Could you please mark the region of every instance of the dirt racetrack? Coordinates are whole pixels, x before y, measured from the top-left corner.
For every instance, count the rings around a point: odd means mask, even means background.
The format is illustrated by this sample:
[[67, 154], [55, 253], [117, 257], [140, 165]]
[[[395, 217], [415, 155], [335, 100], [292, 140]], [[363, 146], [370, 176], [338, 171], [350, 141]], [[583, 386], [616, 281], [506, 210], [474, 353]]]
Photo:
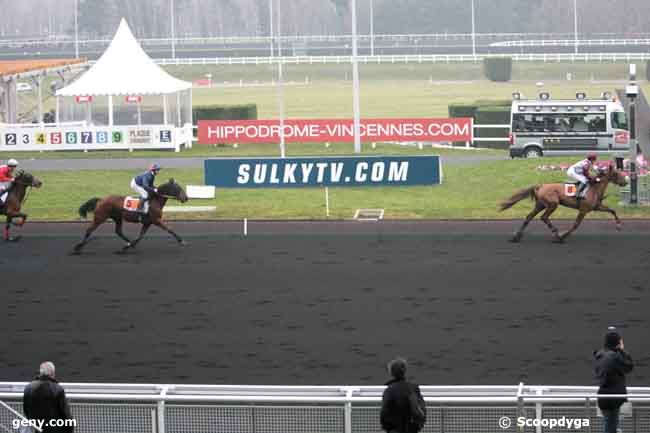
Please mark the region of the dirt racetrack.
[[0, 381], [14, 381], [31, 379], [41, 360], [53, 360], [62, 381], [240, 384], [381, 384], [386, 380], [385, 363], [397, 354], [409, 358], [411, 375], [424, 384], [515, 384], [521, 380], [530, 384], [593, 384], [591, 351], [601, 345], [603, 332], [609, 324], [618, 325], [637, 366], [628, 384], [650, 386], [650, 302], [650, 222], [626, 222], [623, 233], [616, 233], [612, 221], [589, 221], [564, 245], [551, 244], [548, 230], [536, 221], [521, 245], [507, 242], [518, 221], [458, 222], [251, 222], [247, 238], [242, 235], [242, 221], [172, 224], [190, 243], [182, 249], [157, 228], [129, 255], [112, 254], [121, 244], [107, 224], [81, 257], [67, 255], [84, 228], [79, 224], [29, 223], [23, 230], [22, 242], [0, 244], [1, 293], [0, 322], [3, 343], [0, 352]]

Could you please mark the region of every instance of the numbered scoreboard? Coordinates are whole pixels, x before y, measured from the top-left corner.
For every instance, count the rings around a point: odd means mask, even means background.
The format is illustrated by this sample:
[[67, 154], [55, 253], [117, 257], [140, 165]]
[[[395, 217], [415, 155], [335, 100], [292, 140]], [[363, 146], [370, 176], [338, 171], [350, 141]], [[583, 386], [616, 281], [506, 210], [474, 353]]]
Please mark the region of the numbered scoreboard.
[[65, 127], [61, 128], [51, 127], [42, 128], [32, 126], [4, 128], [0, 125], [0, 150], [6, 151], [53, 150], [90, 150], [113, 149], [138, 149], [149, 148], [153, 149], [170, 148], [177, 149], [178, 145], [174, 143], [174, 135], [178, 130], [173, 127], [126, 127], [104, 128], [96, 127], [82, 128]]

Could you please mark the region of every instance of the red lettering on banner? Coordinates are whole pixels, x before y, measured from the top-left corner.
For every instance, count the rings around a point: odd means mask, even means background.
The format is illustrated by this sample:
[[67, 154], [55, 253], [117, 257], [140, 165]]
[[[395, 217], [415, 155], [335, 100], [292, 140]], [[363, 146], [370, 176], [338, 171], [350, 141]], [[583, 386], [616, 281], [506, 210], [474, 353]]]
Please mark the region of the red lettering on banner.
[[[455, 141], [471, 141], [473, 136], [472, 118], [422, 119], [361, 119], [360, 132], [362, 141], [419, 141], [432, 142]], [[278, 120], [229, 120], [219, 121], [203, 120], [198, 122], [198, 136], [200, 144], [231, 143], [272, 143], [280, 140], [280, 124]], [[286, 142], [353, 142], [353, 121], [348, 119], [317, 119], [311, 120], [293, 119], [284, 121], [284, 134]]]

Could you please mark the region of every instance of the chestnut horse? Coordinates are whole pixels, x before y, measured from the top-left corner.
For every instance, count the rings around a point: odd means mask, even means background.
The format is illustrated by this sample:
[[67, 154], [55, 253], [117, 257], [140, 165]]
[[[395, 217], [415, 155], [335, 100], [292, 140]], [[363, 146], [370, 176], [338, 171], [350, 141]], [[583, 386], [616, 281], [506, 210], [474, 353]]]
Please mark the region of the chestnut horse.
[[[588, 190], [586, 196], [579, 201], [574, 197], [565, 195], [565, 183], [543, 184], [520, 190], [508, 199], [501, 203], [500, 207], [501, 211], [508, 209], [525, 198], [530, 197], [535, 203], [533, 210], [528, 214], [522, 225], [512, 238], [511, 242], [519, 242], [523, 236], [523, 232], [532, 219], [543, 210], [545, 211], [541, 219], [551, 231], [555, 242], [562, 242], [578, 228], [587, 213], [593, 211], [608, 212], [615, 218], [617, 230], [621, 230], [621, 222], [614, 210], [606, 206], [602, 202], [605, 196], [605, 192], [610, 182], [623, 186], [627, 183], [625, 177], [610, 165], [606, 170], [599, 170], [598, 177]], [[578, 210], [577, 218], [570, 229], [560, 234], [558, 230], [550, 220], [550, 216], [560, 205]]]
[[[3, 233], [3, 239], [6, 241], [18, 241], [21, 236], [12, 237], [10, 234], [10, 228], [12, 224], [19, 226], [23, 226], [27, 219], [27, 214], [21, 212], [21, 207], [27, 195], [27, 188], [32, 187], [38, 188], [42, 186], [42, 182], [31, 174], [19, 169], [16, 174], [15, 179], [9, 188], [5, 202], [0, 205], [0, 215], [6, 215], [6, 224]], [[12, 220], [19, 217], [20, 221], [15, 223]]]
[[[152, 195], [149, 201], [149, 210], [147, 214], [143, 214], [131, 211], [125, 210], [123, 206], [126, 197], [113, 195], [101, 199], [97, 198], [92, 198], [80, 206], [79, 213], [82, 218], [86, 218], [88, 212], [94, 212], [94, 220], [86, 231], [83, 240], [75, 245], [72, 254], [80, 254], [85, 245], [94, 231], [109, 218], [115, 222], [115, 233], [127, 243], [119, 252], [124, 252], [136, 246], [142, 239], [151, 225], [155, 225], [169, 233], [176, 239], [179, 244], [185, 245], [184, 240], [163, 222], [163, 210], [168, 198], [174, 198], [184, 203], [189, 199], [181, 186], [172, 179], [157, 188], [157, 193]], [[132, 241], [125, 236], [122, 231], [123, 221], [142, 224], [141, 230], [138, 237]]]

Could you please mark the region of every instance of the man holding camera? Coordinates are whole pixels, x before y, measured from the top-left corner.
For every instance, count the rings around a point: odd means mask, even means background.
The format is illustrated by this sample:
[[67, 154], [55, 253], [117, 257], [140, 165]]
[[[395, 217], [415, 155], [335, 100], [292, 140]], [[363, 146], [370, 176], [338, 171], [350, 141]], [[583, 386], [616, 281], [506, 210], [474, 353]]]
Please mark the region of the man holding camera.
[[[611, 394], [620, 395], [627, 394], [625, 375], [631, 372], [634, 366], [632, 358], [624, 349], [624, 341], [612, 326], [606, 334], [603, 349], [594, 352], [596, 363], [595, 371], [599, 384], [598, 394]], [[617, 433], [619, 418], [620, 406], [628, 400], [624, 398], [603, 398], [598, 400], [598, 405], [603, 415], [604, 427], [604, 433]]]

